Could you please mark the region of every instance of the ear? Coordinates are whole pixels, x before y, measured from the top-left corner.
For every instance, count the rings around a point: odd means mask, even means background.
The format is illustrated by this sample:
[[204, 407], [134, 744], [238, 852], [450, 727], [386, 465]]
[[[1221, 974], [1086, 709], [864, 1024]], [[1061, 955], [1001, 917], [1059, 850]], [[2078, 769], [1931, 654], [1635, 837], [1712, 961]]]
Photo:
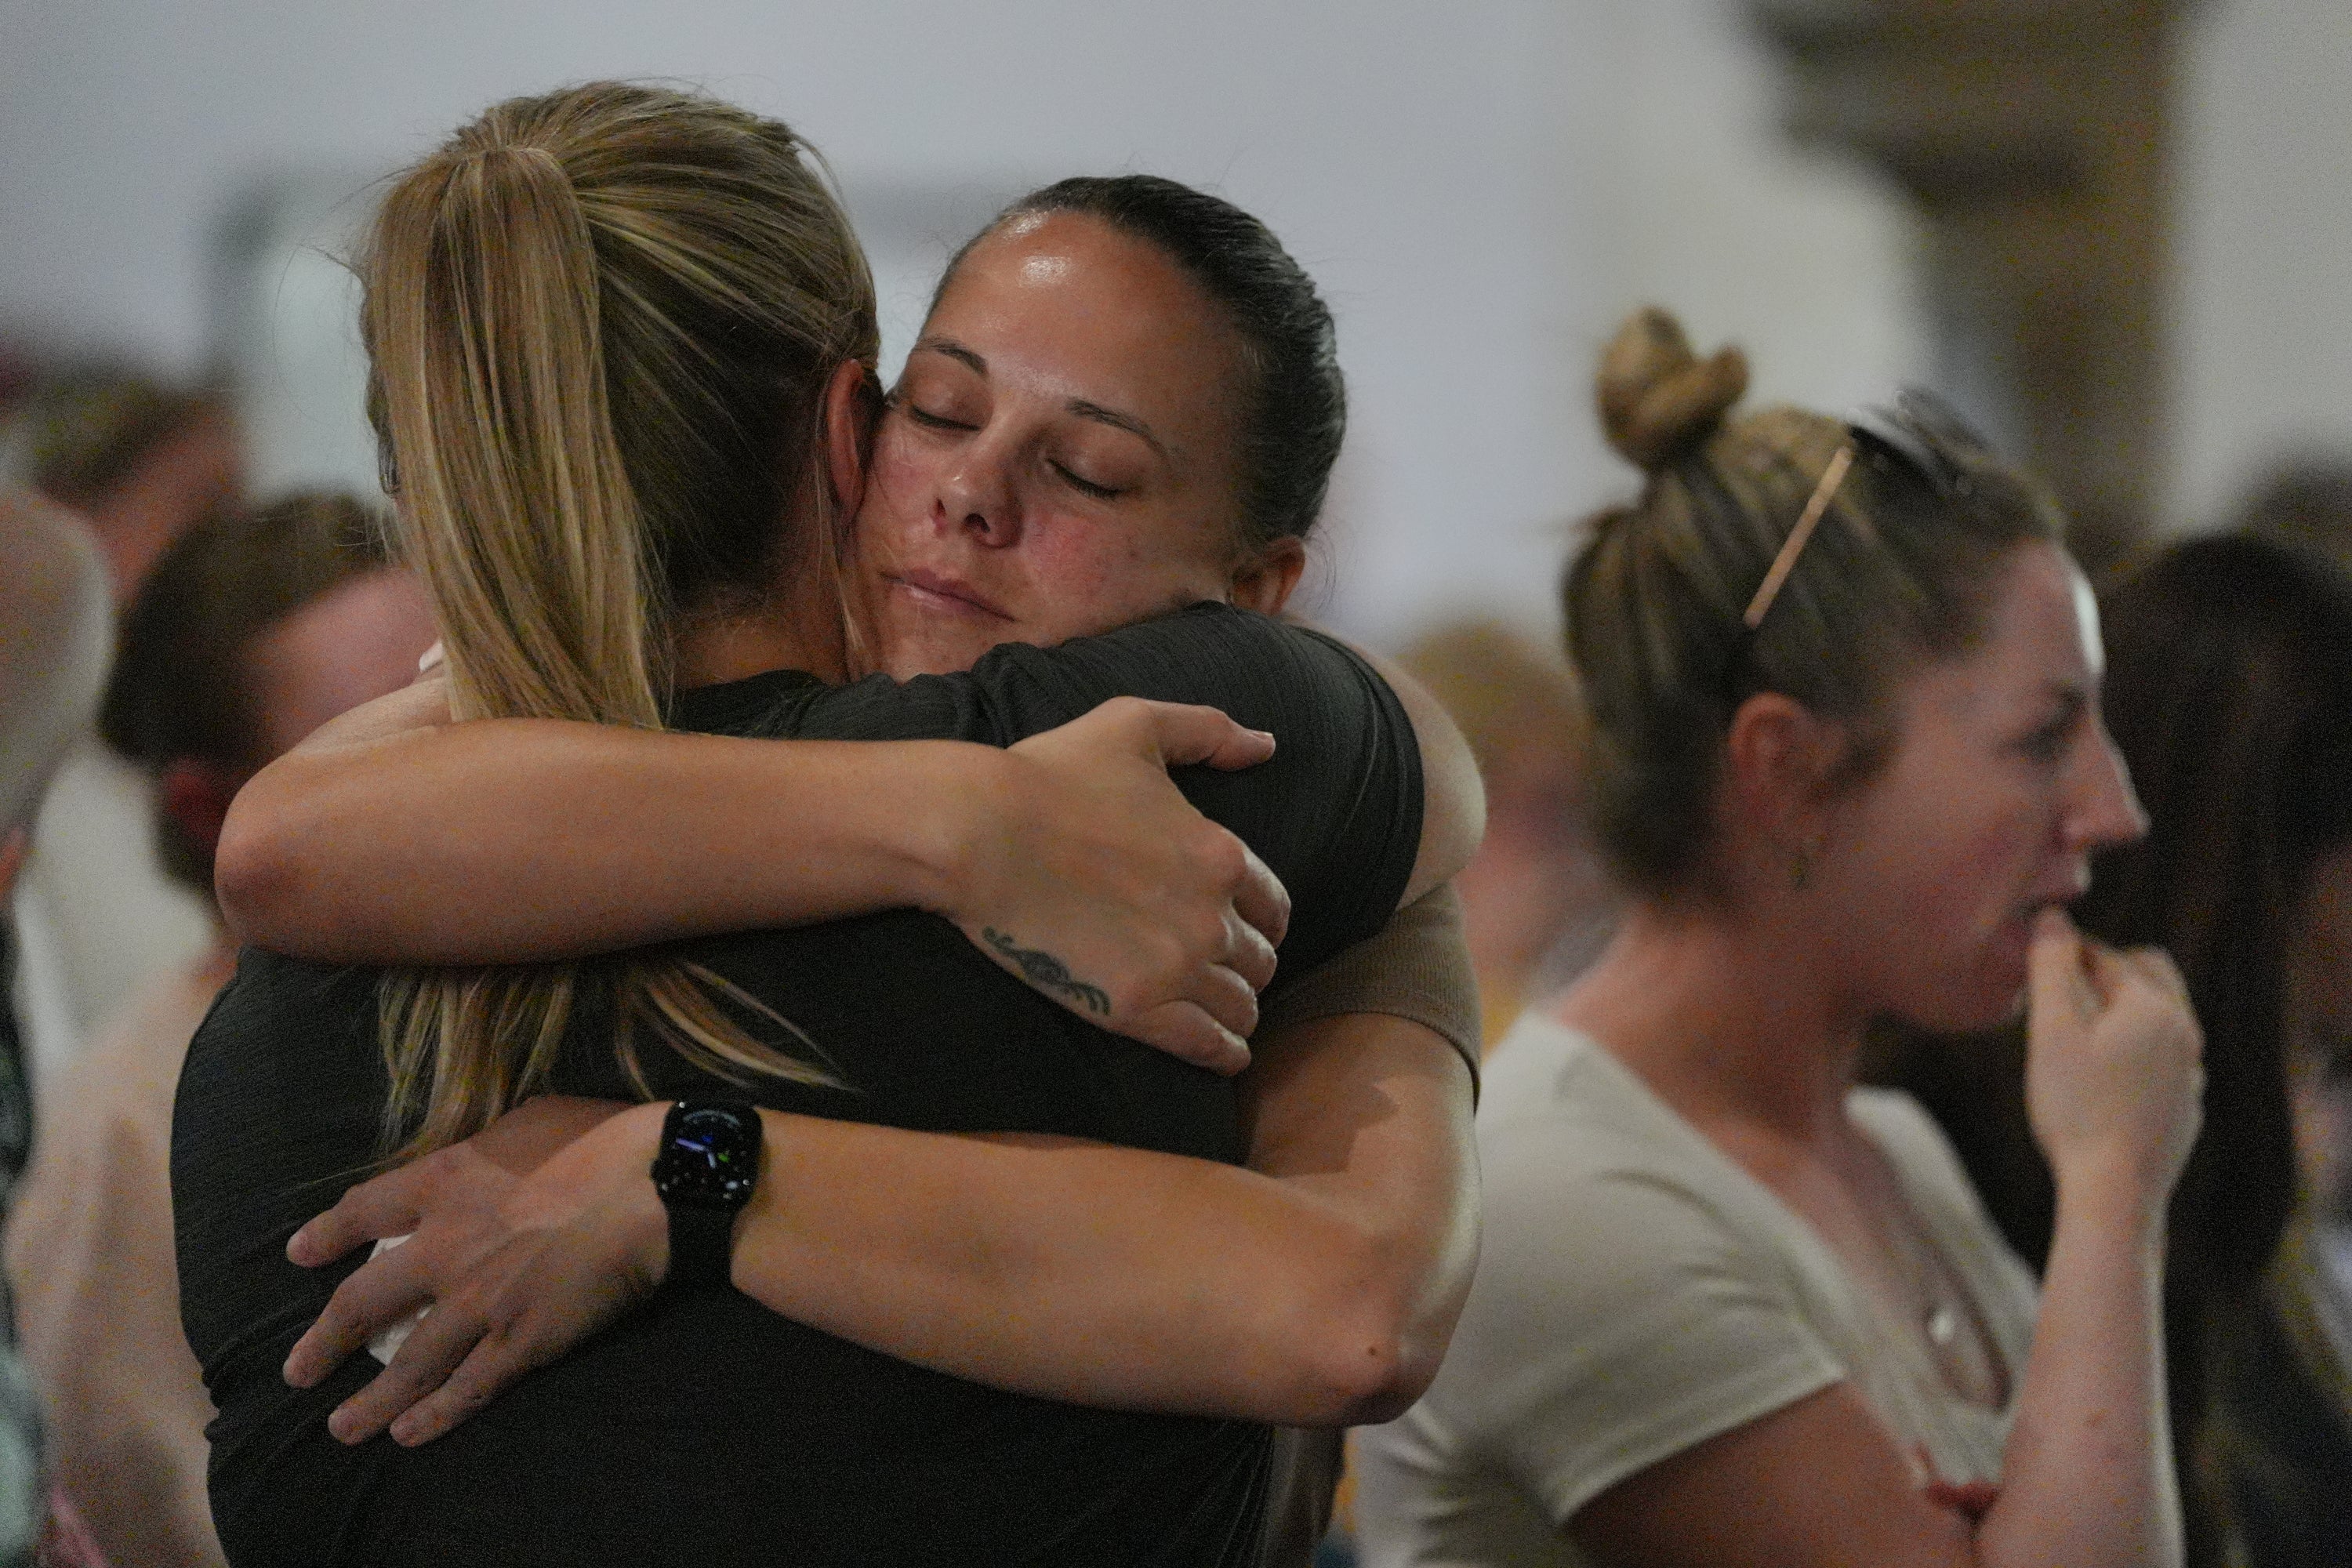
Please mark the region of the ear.
[[853, 359], [836, 366], [828, 379], [824, 398], [824, 444], [827, 475], [835, 496], [845, 515], [856, 512], [862, 497], [879, 395], [872, 367]]
[[215, 852], [226, 813], [245, 778], [216, 763], [184, 758], [167, 764], [157, 782], [158, 807], [184, 840], [208, 858]]
[[1761, 692], [1748, 698], [1734, 714], [1727, 739], [1726, 797], [1742, 836], [1785, 843], [1801, 841], [1811, 831], [1811, 818], [1823, 801], [1847, 752], [1847, 738], [1843, 726], [1822, 718], [1795, 700], [1779, 692]]
[[1240, 607], [1268, 616], [1279, 615], [1299, 582], [1307, 561], [1303, 541], [1287, 536], [1273, 542], [1235, 571], [1231, 580], [1229, 601]]

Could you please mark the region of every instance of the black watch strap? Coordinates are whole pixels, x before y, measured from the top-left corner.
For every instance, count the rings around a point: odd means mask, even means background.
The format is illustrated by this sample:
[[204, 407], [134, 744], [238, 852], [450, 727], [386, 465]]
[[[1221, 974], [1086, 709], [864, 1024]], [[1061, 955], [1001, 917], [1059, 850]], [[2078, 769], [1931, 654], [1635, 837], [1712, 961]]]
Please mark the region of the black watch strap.
[[761, 1164], [762, 1129], [757, 1109], [747, 1101], [732, 1099], [694, 1099], [675, 1102], [666, 1117], [661, 1144], [649, 1173], [667, 1215], [671, 1258], [665, 1282], [683, 1289], [727, 1289], [730, 1284], [734, 1220], [751, 1199]]
[[730, 1288], [733, 1232], [740, 1209], [673, 1203], [667, 1209], [670, 1258], [665, 1283], [671, 1289], [718, 1289]]

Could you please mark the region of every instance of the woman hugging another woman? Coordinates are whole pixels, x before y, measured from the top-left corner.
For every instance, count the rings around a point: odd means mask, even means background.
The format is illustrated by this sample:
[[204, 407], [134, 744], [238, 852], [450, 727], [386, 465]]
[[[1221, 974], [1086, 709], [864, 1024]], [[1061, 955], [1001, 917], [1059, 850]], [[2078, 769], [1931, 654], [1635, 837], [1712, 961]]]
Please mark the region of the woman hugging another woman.
[[[1372, 1564], [2158, 1564], [2179, 1561], [2179, 1530], [2164, 1419], [2159, 1276], [2166, 1201], [2196, 1131], [2200, 1034], [2168, 962], [2087, 942], [2067, 921], [2095, 851], [2138, 837], [2144, 823], [2098, 712], [2102, 657], [2095, 611], [2048, 500], [1923, 398], [1849, 424], [1785, 408], [1733, 417], [1748, 373], [1736, 350], [1697, 360], [1671, 320], [1653, 310], [1630, 321], [1603, 356], [1598, 399], [1611, 442], [1648, 476], [1638, 501], [1598, 517], [1565, 582], [1570, 654], [1591, 717], [1590, 778], [1601, 835], [1633, 901], [1605, 956], [1558, 1005], [1528, 1016], [1491, 1058], [1477, 1133], [1486, 1188], [1485, 1253], [1447, 1363], [1419, 1405], [1365, 1441], [1358, 1522]], [[2058, 1232], [2039, 1300], [1940, 1137], [1912, 1101], [1853, 1088], [1865, 1026], [1886, 1016], [1940, 1029], [1991, 1026], [2024, 997], [2035, 1131], [2057, 1175]]]
[[[1163, 181], [1066, 182], [1019, 205], [958, 258], [898, 398], [874, 406], [872, 289], [840, 211], [787, 129], [707, 100], [606, 84], [499, 106], [393, 187], [362, 267], [377, 415], [403, 541], [434, 594], [449, 672], [321, 736], [241, 798], [222, 860], [229, 910], [297, 959], [253, 950], [190, 1051], [174, 1136], [184, 1317], [215, 1401], [214, 1503], [238, 1563], [997, 1562], [1254, 1563], [1265, 1540], [1270, 1422], [1334, 1425], [1400, 1410], [1433, 1371], [1469, 1273], [1466, 1112], [1476, 1018], [1441, 907], [1415, 901], [1460, 865], [1476, 827], [1458, 741], [1338, 643], [1276, 622], [1337, 449], [1342, 405], [1327, 317], [1298, 268], [1245, 214]], [[1385, 989], [1349, 966], [1354, 944], [1402, 933], [1418, 982]], [[354, 1352], [378, 1329], [431, 1304], [386, 1368]], [[383, 1151], [409, 1159], [288, 1240]], [[408, 1230], [415, 1239], [360, 1268], [301, 1268]], [[748, 1179], [696, 1183], [693, 1162], [720, 1152]], [[1278, 942], [1285, 982], [1245, 1051]]]

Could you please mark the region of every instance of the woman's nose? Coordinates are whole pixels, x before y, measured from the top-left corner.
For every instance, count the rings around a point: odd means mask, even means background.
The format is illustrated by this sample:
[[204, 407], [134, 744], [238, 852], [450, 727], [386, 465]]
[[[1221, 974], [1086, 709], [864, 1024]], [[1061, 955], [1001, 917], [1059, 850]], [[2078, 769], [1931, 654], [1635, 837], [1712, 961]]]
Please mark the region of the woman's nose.
[[967, 450], [943, 478], [938, 497], [936, 519], [941, 526], [964, 531], [979, 544], [995, 547], [1009, 546], [1019, 542], [1021, 524], [1017, 495], [1003, 463], [983, 450]]
[[2094, 729], [2093, 742], [2078, 769], [2070, 815], [2073, 837], [2081, 847], [2093, 851], [2137, 840], [2147, 833], [2149, 821], [2132, 787], [2127, 764], [2103, 725]]

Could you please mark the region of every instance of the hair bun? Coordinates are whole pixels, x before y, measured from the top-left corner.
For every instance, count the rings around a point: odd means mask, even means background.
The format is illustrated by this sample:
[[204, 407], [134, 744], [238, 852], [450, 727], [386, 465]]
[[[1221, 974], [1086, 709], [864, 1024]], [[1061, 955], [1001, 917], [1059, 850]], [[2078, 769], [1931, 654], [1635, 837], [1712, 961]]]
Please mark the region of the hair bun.
[[1646, 472], [1655, 473], [1713, 432], [1748, 388], [1748, 365], [1741, 350], [1728, 345], [1704, 361], [1696, 357], [1679, 323], [1665, 310], [1647, 306], [1627, 318], [1603, 352], [1595, 382], [1602, 428], [1612, 448]]

